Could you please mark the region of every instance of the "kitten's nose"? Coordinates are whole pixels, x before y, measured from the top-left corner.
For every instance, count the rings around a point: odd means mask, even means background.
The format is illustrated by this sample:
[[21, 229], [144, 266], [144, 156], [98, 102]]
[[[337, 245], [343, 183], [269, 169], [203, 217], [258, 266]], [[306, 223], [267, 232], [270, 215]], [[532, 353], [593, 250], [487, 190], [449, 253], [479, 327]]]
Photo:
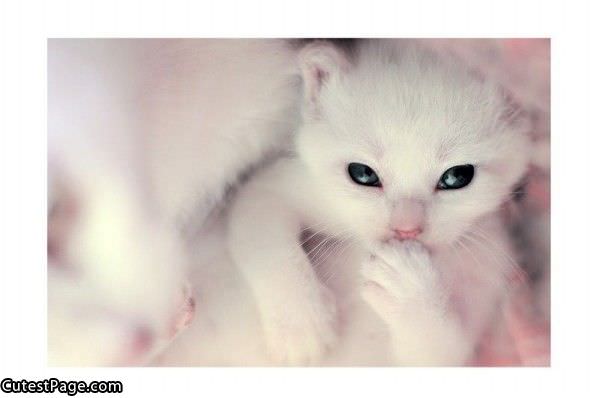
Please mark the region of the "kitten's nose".
[[390, 227], [395, 238], [399, 240], [414, 239], [422, 233], [425, 220], [425, 206], [423, 201], [409, 198], [403, 198], [396, 201], [390, 221]]
[[393, 229], [396, 238], [400, 240], [414, 239], [415, 238], [422, 232], [422, 228], [414, 228], [416, 229], [405, 230], [397, 229]]

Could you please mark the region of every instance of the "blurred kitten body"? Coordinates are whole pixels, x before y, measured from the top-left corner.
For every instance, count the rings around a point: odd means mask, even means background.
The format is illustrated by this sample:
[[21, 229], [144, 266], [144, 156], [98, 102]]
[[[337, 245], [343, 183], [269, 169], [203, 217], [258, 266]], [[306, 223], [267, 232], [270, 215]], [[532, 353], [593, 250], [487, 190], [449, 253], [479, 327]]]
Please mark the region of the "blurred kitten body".
[[297, 90], [295, 84], [297, 76], [288, 44], [278, 40], [77, 40], [52, 39], [48, 45], [48, 145], [49, 149], [48, 246], [48, 325], [49, 363], [53, 365], [122, 365], [143, 363], [161, 346], [167, 343], [179, 327], [187, 323], [192, 313], [192, 300], [185, 287], [189, 257], [186, 242], [243, 172], [280, 147], [292, 129]]

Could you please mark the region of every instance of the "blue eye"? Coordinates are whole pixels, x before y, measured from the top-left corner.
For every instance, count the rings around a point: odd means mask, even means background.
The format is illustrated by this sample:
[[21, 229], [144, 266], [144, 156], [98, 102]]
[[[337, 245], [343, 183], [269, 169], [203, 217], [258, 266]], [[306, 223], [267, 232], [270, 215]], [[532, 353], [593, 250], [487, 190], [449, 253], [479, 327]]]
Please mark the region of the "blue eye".
[[368, 166], [364, 164], [358, 163], [350, 163], [348, 166], [348, 172], [353, 181], [358, 184], [367, 186], [380, 187], [382, 186], [378, 176], [373, 169]]
[[450, 168], [444, 172], [439, 181], [436, 188], [440, 190], [460, 189], [470, 184], [474, 176], [474, 166], [469, 164], [465, 165], [461, 165]]

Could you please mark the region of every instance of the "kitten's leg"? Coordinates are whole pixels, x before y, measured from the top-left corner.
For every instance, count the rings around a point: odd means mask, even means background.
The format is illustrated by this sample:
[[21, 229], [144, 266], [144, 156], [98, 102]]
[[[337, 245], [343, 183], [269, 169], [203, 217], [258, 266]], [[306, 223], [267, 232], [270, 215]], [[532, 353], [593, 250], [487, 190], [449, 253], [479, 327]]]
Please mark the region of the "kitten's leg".
[[333, 296], [319, 280], [299, 242], [301, 229], [300, 217], [280, 197], [270, 194], [255, 184], [248, 184], [233, 209], [229, 225], [229, 243], [232, 257], [251, 288], [260, 314], [268, 352], [271, 358], [279, 363], [298, 365], [312, 363], [320, 358], [327, 348], [335, 342], [336, 336], [335, 328], [336, 312]]
[[400, 244], [395, 247], [380, 250], [363, 264], [362, 273], [365, 279], [362, 294], [364, 298], [382, 318], [388, 324], [396, 361], [399, 365], [420, 366], [456, 366], [465, 364], [473, 349], [471, 340], [466, 336], [457, 316], [450, 311], [447, 296], [441, 287], [438, 273], [431, 263], [427, 250], [417, 243], [408, 242]]

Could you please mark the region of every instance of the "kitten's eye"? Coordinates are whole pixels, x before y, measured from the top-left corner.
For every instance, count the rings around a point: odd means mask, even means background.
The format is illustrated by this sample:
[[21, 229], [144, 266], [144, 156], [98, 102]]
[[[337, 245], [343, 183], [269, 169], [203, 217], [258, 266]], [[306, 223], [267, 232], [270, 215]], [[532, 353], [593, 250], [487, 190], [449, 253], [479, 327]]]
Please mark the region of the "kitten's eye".
[[358, 163], [350, 163], [348, 166], [348, 172], [353, 181], [361, 185], [380, 187], [382, 186], [378, 176], [373, 169], [368, 166], [364, 164]]
[[468, 185], [472, 180], [474, 176], [474, 166], [468, 164], [466, 165], [461, 165], [450, 168], [444, 172], [439, 181], [437, 185], [437, 189], [444, 190], [455, 189], [459, 189], [464, 187]]

